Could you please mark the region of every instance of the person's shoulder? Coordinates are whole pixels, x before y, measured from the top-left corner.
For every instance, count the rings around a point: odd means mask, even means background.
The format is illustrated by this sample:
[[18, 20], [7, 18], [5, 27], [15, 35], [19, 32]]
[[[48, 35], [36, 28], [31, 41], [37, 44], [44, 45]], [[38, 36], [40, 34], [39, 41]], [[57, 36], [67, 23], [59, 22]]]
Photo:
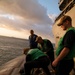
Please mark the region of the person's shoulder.
[[50, 41], [47, 39], [42, 39], [45, 41]]
[[35, 38], [38, 37], [36, 34], [33, 35]]
[[49, 42], [52, 42], [48, 39], [45, 39]]
[[35, 33], [34, 36], [37, 36]]
[[40, 49], [37, 48], [33, 48], [35, 49], [30, 49], [28, 53], [36, 52]]
[[65, 37], [69, 38], [70, 37], [74, 37], [75, 39], [75, 32], [73, 30], [69, 30], [65, 35]]
[[51, 41], [47, 39], [47, 43], [49, 44], [53, 44], [52, 43]]
[[66, 33], [69, 34], [74, 34], [75, 36], [75, 31], [74, 30], [70, 30]]
[[42, 39], [46, 42], [50, 42], [50, 40], [46, 39]]

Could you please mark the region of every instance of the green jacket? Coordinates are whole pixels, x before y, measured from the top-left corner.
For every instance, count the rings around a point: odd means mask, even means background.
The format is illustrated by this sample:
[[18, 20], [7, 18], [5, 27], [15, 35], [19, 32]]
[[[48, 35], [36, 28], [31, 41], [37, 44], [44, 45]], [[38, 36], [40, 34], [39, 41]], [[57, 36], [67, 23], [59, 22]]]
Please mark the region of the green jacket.
[[[63, 39], [66, 34], [61, 38], [60, 37], [60, 41], [58, 43], [58, 47], [56, 51], [56, 55], [58, 56], [64, 47], [63, 43], [62, 45]], [[70, 50], [70, 51], [66, 57], [63, 59], [73, 59], [71, 58], [75, 57], [75, 43], [71, 49], [73, 50]], [[75, 33], [75, 28], [72, 27], [68, 29], [66, 33], [71, 30], [73, 30]]]
[[43, 44], [42, 46], [39, 42], [38, 44], [38, 48], [44, 52], [48, 52], [49, 51], [53, 52], [54, 50], [52, 43], [48, 40], [47, 39], [43, 39]]
[[30, 59], [33, 60], [38, 59], [38, 58], [43, 56], [47, 56], [47, 55], [37, 48], [33, 49], [31, 49], [29, 50], [27, 55], [30, 55]]

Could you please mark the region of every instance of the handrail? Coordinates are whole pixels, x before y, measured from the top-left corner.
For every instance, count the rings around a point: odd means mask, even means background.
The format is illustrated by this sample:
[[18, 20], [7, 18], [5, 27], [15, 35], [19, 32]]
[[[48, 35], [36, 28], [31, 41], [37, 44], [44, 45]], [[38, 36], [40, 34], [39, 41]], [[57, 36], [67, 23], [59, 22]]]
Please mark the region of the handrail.
[[65, 14], [74, 6], [75, 2], [74, 0], [73, 0], [70, 2], [69, 3], [63, 10], [56, 19], [55, 22], [59, 19], [61, 18], [59, 17], [61, 17]]

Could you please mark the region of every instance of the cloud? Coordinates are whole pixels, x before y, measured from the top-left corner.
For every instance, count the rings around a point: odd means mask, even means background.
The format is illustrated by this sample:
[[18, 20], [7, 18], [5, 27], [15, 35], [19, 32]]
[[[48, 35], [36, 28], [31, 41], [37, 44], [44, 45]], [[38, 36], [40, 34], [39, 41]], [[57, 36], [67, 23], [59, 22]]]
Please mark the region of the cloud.
[[41, 23], [48, 24], [52, 24], [52, 20], [48, 17], [47, 13], [47, 9], [41, 5], [39, 4], [37, 0], [1, 0], [0, 3], [1, 8], [0, 6], [1, 9], [2, 7], [2, 10], [7, 12], [8, 13], [16, 14], [22, 16], [26, 19], [30, 20], [32, 22]]
[[[7, 15], [7, 18], [6, 16], [2, 17], [4, 18], [4, 22], [6, 22], [6, 25], [11, 25], [8, 27], [12, 26], [10, 27], [15, 28], [17, 25], [19, 28], [20, 25], [18, 24], [22, 24], [21, 25], [20, 29], [23, 25], [23, 28], [25, 24], [25, 26], [30, 25], [28, 26], [32, 25], [37, 25], [35, 24], [40, 25], [49, 25], [47, 24], [52, 25], [53, 22], [51, 18], [49, 18], [49, 16], [47, 14], [47, 9], [41, 5], [39, 4], [37, 0], [0, 0], [0, 6], [1, 10], [0, 11], [1, 15]], [[24, 18], [24, 19], [22, 22], [20, 18], [19, 20], [17, 17], [17, 20], [15, 16], [20, 16]], [[3, 19], [1, 20], [2, 22], [3, 24]], [[11, 20], [14, 19], [16, 20]], [[34, 26], [30, 26], [32, 27]], [[19, 23], [20, 22], [22, 23]]]
[[56, 16], [52, 14], [47, 15], [47, 9], [43, 6], [40, 4], [39, 4], [38, 0], [0, 0], [0, 27], [4, 27], [5, 28], [14, 30], [18, 31], [22, 31], [27, 30], [34, 29], [34, 30], [38, 35], [42, 35], [43, 37], [47, 36], [48, 38], [53, 37], [52, 30], [52, 25]]

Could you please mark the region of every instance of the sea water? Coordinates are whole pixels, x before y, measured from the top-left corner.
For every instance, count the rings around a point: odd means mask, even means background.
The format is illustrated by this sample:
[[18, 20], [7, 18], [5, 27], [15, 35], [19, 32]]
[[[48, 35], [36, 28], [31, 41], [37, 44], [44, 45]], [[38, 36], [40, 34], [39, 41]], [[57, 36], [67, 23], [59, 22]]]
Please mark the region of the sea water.
[[10, 37], [0, 36], [0, 66], [5, 63], [12, 59], [13, 59], [23, 54], [23, 49], [29, 47], [29, 41], [25, 39], [22, 39]]

